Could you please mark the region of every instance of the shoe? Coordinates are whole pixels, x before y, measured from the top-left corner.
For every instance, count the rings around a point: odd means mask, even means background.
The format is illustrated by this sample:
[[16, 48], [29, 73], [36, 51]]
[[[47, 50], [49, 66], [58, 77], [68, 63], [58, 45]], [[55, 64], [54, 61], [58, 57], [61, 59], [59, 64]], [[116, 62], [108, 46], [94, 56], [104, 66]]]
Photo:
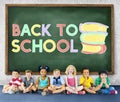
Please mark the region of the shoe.
[[109, 93], [112, 94], [118, 94], [118, 91], [117, 90], [113, 90]]
[[47, 93], [46, 92], [42, 92], [41, 94], [42, 96], [46, 96]]
[[41, 94], [43, 92], [40, 90], [35, 91], [39, 94]]
[[85, 93], [85, 91], [78, 91], [78, 94], [84, 95]]
[[15, 92], [11, 90], [10, 91], [9, 89], [8, 94], [15, 94]]
[[69, 94], [73, 94], [71, 92], [67, 91], [68, 96]]

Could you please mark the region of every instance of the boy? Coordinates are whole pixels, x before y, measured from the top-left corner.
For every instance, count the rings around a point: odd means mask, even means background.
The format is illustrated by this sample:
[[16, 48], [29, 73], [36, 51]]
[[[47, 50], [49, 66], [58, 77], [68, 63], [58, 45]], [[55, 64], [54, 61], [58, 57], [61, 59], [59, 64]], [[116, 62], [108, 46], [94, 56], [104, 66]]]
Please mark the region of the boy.
[[89, 76], [89, 69], [87, 68], [83, 68], [82, 71], [82, 77], [80, 79], [80, 85], [83, 85], [84, 89], [86, 92], [95, 94], [96, 92], [94, 86], [93, 88], [94, 83], [94, 79], [93, 81], [92, 77]]
[[52, 91], [53, 94], [58, 93], [60, 93], [64, 91], [65, 89], [65, 83], [63, 79], [60, 75], [60, 70], [59, 69], [55, 69], [53, 72], [53, 76], [51, 77], [50, 86], [47, 88], [51, 91]]
[[30, 70], [26, 70], [25, 73], [26, 77], [24, 77], [22, 84], [22, 89], [23, 93], [25, 93], [33, 91], [35, 92], [36, 90], [36, 88], [34, 84], [34, 79], [30, 76], [32, 76], [32, 71]]
[[97, 88], [98, 86], [99, 90], [98, 92], [104, 94], [117, 94], [117, 90], [115, 90], [115, 88], [110, 86], [110, 78], [109, 80], [107, 71], [103, 71], [99, 72], [99, 77], [96, 79], [95, 84]]
[[9, 83], [9, 85], [4, 85], [2, 92], [5, 93], [9, 93], [10, 94], [18, 92], [20, 89], [21, 91], [21, 86], [22, 80], [19, 76], [19, 71], [17, 70], [13, 70], [12, 73], [12, 78]]

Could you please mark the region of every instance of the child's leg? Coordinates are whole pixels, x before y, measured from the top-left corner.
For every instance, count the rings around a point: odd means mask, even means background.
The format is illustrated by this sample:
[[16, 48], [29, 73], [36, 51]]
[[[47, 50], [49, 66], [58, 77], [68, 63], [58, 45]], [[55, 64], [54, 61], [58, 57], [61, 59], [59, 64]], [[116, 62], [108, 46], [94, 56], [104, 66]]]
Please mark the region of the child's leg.
[[78, 92], [74, 89], [73, 89], [70, 87], [66, 87], [66, 90], [72, 93], [73, 93], [77, 94]]
[[105, 88], [107, 89], [102, 89], [102, 93], [105, 94], [110, 94], [110, 92], [109, 88]]
[[47, 92], [48, 90], [47, 86], [46, 88], [43, 89], [43, 92]]
[[15, 93], [19, 91], [19, 86], [13, 85], [12, 85], [10, 90], [14, 92]]
[[18, 86], [18, 89], [21, 91], [23, 91], [23, 93], [26, 93], [26, 89], [24, 85], [20, 85], [22, 86]]
[[116, 88], [113, 87], [109, 87], [109, 94], [118, 94], [118, 91], [114, 89]]
[[62, 87], [53, 91], [53, 93], [60, 93], [64, 91], [65, 89], [65, 87], [63, 85]]
[[10, 87], [9, 85], [4, 85], [2, 91], [3, 93], [7, 93], [9, 91]]
[[95, 91], [91, 88], [84, 87], [84, 90], [89, 93], [95, 94], [97, 92]]
[[99, 91], [101, 88], [98, 86], [94, 87], [93, 88], [94, 91]]
[[80, 86], [76, 87], [76, 90], [78, 94], [83, 94], [87, 93], [83, 90], [83, 86]]
[[36, 87], [33, 85], [31, 88], [31, 90], [35, 92], [36, 91]]
[[55, 90], [56, 90], [54, 86], [50, 85], [48, 88], [48, 90], [52, 91]]
[[81, 91], [83, 88], [83, 86], [78, 86], [77, 88], [76, 86], [76, 91]]
[[22, 86], [18, 86], [18, 89], [21, 91], [25, 92], [26, 88], [27, 87], [20, 85]]

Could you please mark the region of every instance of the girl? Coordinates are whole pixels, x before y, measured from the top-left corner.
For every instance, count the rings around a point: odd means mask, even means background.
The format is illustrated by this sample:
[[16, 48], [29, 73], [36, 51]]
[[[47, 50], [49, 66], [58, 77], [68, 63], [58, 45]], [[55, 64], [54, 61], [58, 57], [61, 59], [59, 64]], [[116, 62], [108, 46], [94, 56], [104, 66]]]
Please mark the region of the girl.
[[76, 73], [76, 69], [75, 66], [71, 65], [69, 65], [66, 69], [66, 73], [65, 71], [66, 75], [66, 83], [67, 87], [66, 85], [67, 94], [72, 94], [70, 93], [79, 94], [85, 94], [85, 91], [81, 91], [83, 88], [83, 86], [78, 86], [77, 81]]
[[[49, 67], [47, 66], [44, 67], [40, 66], [39, 69], [40, 75], [36, 81], [36, 87], [38, 91], [39, 94], [39, 91], [42, 95], [46, 95], [47, 90], [48, 92], [48, 87], [50, 84], [50, 79], [47, 75], [48, 70], [49, 72]], [[41, 93], [41, 91], [42, 91], [42, 92]]]

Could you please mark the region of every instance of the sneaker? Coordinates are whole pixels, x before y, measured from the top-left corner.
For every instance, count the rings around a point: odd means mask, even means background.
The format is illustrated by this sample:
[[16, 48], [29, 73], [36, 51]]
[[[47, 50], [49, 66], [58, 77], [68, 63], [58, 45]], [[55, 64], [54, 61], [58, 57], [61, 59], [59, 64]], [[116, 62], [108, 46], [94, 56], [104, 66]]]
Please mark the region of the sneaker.
[[113, 90], [109, 93], [112, 94], [118, 94], [118, 91], [117, 90]]
[[85, 91], [78, 91], [78, 94], [84, 95], [85, 93]]
[[46, 92], [42, 92], [41, 95], [44, 96], [47, 94]]
[[35, 91], [39, 94], [41, 94], [43, 92], [40, 90]]
[[11, 90], [10, 91], [9, 89], [8, 94], [14, 94], [15, 92]]

